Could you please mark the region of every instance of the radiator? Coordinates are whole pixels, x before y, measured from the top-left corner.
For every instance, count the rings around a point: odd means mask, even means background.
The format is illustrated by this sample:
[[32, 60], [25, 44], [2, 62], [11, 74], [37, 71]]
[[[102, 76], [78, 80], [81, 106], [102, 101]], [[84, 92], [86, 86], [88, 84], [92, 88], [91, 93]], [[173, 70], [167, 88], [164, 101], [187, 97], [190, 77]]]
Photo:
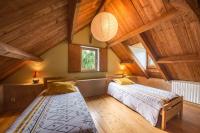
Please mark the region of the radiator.
[[182, 81], [173, 80], [172, 83], [172, 92], [173, 92], [181, 96], [183, 96], [184, 100], [195, 103], [200, 104], [200, 83], [196, 82]]

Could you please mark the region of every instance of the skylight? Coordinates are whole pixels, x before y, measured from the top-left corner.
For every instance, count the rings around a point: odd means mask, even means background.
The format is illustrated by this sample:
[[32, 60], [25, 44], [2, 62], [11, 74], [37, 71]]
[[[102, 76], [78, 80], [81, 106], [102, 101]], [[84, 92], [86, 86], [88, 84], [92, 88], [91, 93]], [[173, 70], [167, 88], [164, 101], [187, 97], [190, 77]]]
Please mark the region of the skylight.
[[134, 55], [137, 59], [143, 68], [146, 69], [150, 67], [148, 66], [152, 67], [150, 68], [155, 67], [155, 65], [152, 59], [147, 53], [146, 49], [143, 47], [142, 43], [139, 43], [135, 44], [131, 46], [129, 46], [129, 47]]

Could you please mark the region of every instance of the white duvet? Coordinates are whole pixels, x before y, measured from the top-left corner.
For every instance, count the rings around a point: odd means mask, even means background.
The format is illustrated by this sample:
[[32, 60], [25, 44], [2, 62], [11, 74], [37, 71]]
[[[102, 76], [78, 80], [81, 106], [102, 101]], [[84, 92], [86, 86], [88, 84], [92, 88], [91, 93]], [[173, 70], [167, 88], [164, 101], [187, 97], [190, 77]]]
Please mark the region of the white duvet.
[[164, 104], [170, 100], [178, 96], [174, 93], [166, 91], [161, 90], [154, 88], [142, 85], [137, 84], [125, 85], [120, 85], [114, 82], [110, 82], [108, 88], [108, 94], [112, 96], [120, 101], [132, 109], [138, 112], [139, 113], [154, 126], [157, 124], [158, 119], [160, 111]]

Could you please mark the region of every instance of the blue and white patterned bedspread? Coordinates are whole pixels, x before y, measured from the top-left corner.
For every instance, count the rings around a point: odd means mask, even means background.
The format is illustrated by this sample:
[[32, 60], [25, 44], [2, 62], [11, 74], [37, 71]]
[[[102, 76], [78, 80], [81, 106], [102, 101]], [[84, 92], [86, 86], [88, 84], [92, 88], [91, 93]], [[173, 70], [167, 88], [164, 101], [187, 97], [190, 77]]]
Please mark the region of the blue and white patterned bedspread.
[[74, 93], [62, 94], [63, 95], [43, 96], [37, 97], [34, 101], [22, 114], [16, 121], [7, 131], [8, 133], [19, 132], [28, 133], [32, 132], [37, 133], [96, 133], [97, 131], [91, 116], [89, 112], [86, 104], [83, 98], [80, 93], [81, 92], [72, 92]]

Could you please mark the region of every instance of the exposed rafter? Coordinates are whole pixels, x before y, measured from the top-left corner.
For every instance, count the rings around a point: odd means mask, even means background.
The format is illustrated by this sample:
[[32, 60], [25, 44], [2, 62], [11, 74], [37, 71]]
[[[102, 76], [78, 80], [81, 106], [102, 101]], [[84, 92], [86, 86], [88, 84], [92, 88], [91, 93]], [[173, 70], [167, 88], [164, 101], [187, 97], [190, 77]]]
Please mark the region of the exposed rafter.
[[146, 24], [145, 24], [142, 26], [122, 36], [118, 39], [113, 42], [112, 41], [109, 45], [109, 47], [111, 47], [120, 43], [121, 42], [122, 42], [128, 39], [133, 36], [137, 35], [141, 33], [151, 29], [156, 26], [162, 23], [175, 17], [176, 15], [177, 17], [178, 11], [176, 10], [173, 10], [169, 11], [169, 12], [154, 20]]
[[69, 0], [68, 7], [69, 8], [68, 11], [68, 24], [67, 22], [68, 26], [68, 30], [67, 28], [68, 32], [68, 36], [67, 37], [68, 43], [72, 43], [72, 39], [74, 31], [74, 29], [76, 21], [77, 14], [79, 6], [80, 0]]
[[0, 55], [3, 56], [4, 56], [17, 59], [24, 60], [38, 61], [39, 62], [43, 60], [39, 57], [33, 55], [21, 50], [11, 46], [4, 43], [0, 42]]
[[136, 63], [132, 60], [123, 60], [119, 63], [123, 63], [121, 64], [126, 63], [131, 63], [129, 64], [134, 63]]
[[[95, 15], [93, 16], [93, 18], [102, 10], [105, 4], [106, 0], [101, 0], [100, 6], [98, 7], [98, 9], [96, 10]], [[92, 43], [92, 38], [93, 38], [91, 31], [89, 35], [89, 43]], [[89, 23], [89, 27], [91, 27], [91, 23], [92, 21]], [[87, 24], [86, 26], [88, 26]], [[92, 20], [94, 20], [92, 19]]]
[[104, 7], [109, 4], [112, 0], [102, 0], [102, 4], [103, 3], [101, 7], [100, 5], [100, 7], [97, 13], [98, 13], [104, 10]]
[[97, 9], [95, 14], [94, 17], [100, 12], [104, 10], [103, 9], [106, 4], [109, 0], [101, 0], [101, 2], [99, 8]]
[[160, 71], [162, 76], [165, 80], [170, 80], [171, 78], [171, 77], [168, 72], [167, 72], [165, 67], [162, 65], [157, 63], [156, 61], [158, 60], [158, 56], [154, 49], [153, 49], [152, 45], [155, 46], [154, 42], [147, 37], [146, 33], [140, 33], [142, 34], [138, 35], [140, 39], [140, 40], [147, 51], [151, 57], [154, 62], [156, 66]]
[[149, 76], [145, 69], [141, 64], [137, 58], [136, 58], [134, 54], [133, 55], [129, 47], [127, 46], [129, 45], [124, 45], [127, 51], [128, 56], [129, 55], [133, 62], [135, 62], [141, 70], [146, 77], [149, 78]]
[[200, 62], [200, 56], [195, 54], [191, 54], [189, 55], [185, 55], [177, 56], [163, 57], [158, 59], [157, 63], [162, 64], [177, 63], [189, 63]]
[[25, 61], [16, 63], [11, 67], [7, 67], [5, 71], [4, 69], [4, 73], [0, 75], [0, 81], [4, 79], [15, 72], [16, 71], [25, 65], [28, 64], [29, 61]]
[[[99, 7], [96, 11], [93, 17], [94, 18], [98, 13], [103, 11], [106, 4], [107, 5], [113, 0], [100, 0], [101, 2]], [[87, 21], [89, 22], [85, 22], [87, 23], [82, 27], [76, 31], [74, 32], [76, 33], [80, 31], [86, 27], [89, 26], [90, 28], [91, 22], [92, 21]], [[93, 19], [92, 18], [92, 20], [93, 20]], [[91, 37], [90, 36], [90, 38], [91, 38]]]

